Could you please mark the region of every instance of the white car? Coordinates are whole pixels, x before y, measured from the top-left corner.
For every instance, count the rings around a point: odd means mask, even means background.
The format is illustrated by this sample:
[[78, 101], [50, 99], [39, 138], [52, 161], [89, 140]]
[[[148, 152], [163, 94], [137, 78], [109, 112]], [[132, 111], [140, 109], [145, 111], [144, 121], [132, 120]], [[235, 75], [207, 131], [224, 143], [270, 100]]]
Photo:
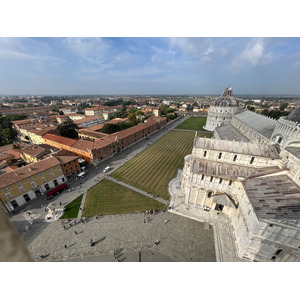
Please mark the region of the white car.
[[108, 166], [102, 171], [105, 173], [107, 173], [111, 168], [112, 167]]

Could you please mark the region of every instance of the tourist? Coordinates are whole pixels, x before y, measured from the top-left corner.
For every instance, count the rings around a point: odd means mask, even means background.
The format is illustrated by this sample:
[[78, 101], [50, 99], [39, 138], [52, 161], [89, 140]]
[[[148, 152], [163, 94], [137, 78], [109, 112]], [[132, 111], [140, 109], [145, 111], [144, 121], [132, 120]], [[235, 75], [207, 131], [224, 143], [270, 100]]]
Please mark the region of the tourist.
[[63, 246], [66, 248], [64, 249], [67, 249], [67, 245]]
[[75, 232], [76, 236], [78, 234], [76, 230]]

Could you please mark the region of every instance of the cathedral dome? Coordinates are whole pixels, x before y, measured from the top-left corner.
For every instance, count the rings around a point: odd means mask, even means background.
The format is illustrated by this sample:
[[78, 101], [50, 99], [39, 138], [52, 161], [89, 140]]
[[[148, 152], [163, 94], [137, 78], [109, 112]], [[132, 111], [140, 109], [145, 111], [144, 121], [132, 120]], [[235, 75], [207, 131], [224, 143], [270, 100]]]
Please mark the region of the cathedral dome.
[[299, 107], [295, 109], [286, 117], [286, 120], [288, 120], [300, 123], [300, 107]]
[[229, 87], [225, 89], [222, 95], [216, 100], [214, 104], [215, 106], [226, 107], [236, 107], [239, 105], [238, 102], [234, 96], [233, 98], [233, 94], [232, 89], [229, 85]]

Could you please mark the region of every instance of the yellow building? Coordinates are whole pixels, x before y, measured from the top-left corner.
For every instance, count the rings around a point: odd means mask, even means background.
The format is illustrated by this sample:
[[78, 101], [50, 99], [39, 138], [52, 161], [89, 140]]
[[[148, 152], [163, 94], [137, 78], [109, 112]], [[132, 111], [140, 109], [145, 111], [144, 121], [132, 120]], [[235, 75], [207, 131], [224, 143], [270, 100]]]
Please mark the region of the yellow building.
[[37, 198], [38, 195], [43, 194], [49, 190], [65, 182], [66, 180], [60, 165], [60, 161], [54, 157], [50, 157], [15, 170], [8, 173], [0, 175], [0, 199], [8, 211], [13, 211], [22, 206], [33, 199]]

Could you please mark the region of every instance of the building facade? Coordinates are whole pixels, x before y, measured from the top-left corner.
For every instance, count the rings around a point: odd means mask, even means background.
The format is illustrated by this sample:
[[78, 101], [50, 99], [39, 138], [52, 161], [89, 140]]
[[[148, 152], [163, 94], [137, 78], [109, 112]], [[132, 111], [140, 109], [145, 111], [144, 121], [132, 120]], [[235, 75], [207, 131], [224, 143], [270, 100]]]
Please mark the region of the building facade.
[[24, 205], [33, 199], [37, 198], [37, 196], [45, 193], [49, 190], [65, 182], [66, 179], [61, 168], [59, 160], [54, 157], [50, 157], [15, 170], [6, 174], [0, 175], [0, 198], [6, 209], [10, 212], [12, 212]]
[[[209, 214], [224, 214], [228, 219], [233, 237], [237, 257], [242, 260], [253, 261], [284, 261], [289, 262], [300, 261], [300, 167], [299, 112], [291, 113], [288, 117], [275, 120], [250, 111], [237, 111], [231, 117], [227, 124], [219, 124], [214, 131], [214, 139], [199, 138], [195, 137], [192, 153], [185, 157], [180, 189], [184, 193], [184, 197], [177, 201], [177, 205], [183, 205], [205, 211]], [[220, 117], [224, 117], [222, 111]]]

